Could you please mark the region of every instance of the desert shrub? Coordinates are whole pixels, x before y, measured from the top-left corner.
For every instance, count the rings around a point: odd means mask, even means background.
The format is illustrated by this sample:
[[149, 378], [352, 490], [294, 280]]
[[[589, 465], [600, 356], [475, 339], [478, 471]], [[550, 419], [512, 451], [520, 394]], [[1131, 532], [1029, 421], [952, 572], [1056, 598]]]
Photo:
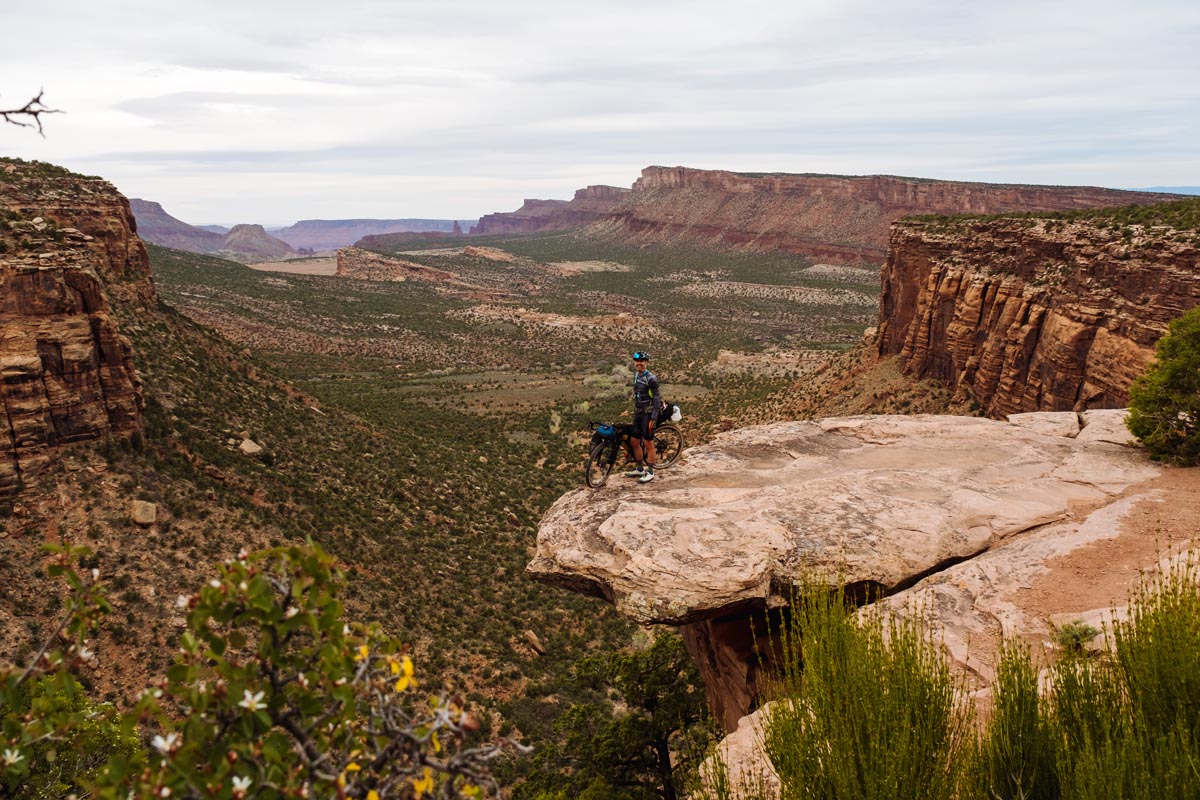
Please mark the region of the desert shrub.
[[[179, 598], [190, 614], [179, 652], [162, 681], [146, 690], [131, 716], [81, 702], [70, 667], [92, 657], [82, 640], [108, 606], [94, 578], [81, 577], [68, 565], [87, 554], [63, 549], [53, 570], [66, 578], [71, 592], [66, 620], [26, 669], [0, 672], [0, 722], [5, 748], [0, 759], [0, 797], [36, 797], [35, 792], [84, 783], [96, 798], [234, 798], [332, 797], [377, 800], [387, 797], [479, 797], [498, 791], [487, 764], [501, 752], [500, 747], [467, 744], [478, 725], [457, 697], [422, 695], [405, 648], [374, 625], [347, 624], [338, 598], [346, 582], [331, 558], [315, 547], [292, 546], [245, 554], [220, 566], [218, 575], [192, 596]], [[152, 744], [148, 752], [130, 748], [135, 721]], [[49, 650], [62, 632], [71, 643], [63, 650]], [[72, 774], [60, 777], [58, 765], [72, 764]], [[37, 702], [20, 702], [35, 688]]]
[[1049, 692], [1037, 697], [1037, 672], [1023, 646], [1007, 644], [995, 687], [995, 710], [981, 739], [972, 790], [963, 793], [963, 798], [1061, 798], [1065, 800], [1098, 800], [1108, 798], [1200, 797], [1200, 676], [1195, 669], [1200, 660], [1200, 581], [1192, 559], [1154, 579], [1142, 583], [1131, 598], [1128, 619], [1114, 623], [1111, 639], [1114, 650], [1109, 658], [1092, 659], [1071, 651], [1049, 671]]
[[1185, 465], [1200, 464], [1200, 307], [1196, 307], [1171, 323], [1168, 332], [1157, 343], [1155, 360], [1130, 389], [1130, 413], [1127, 423], [1130, 430], [1146, 447], [1152, 457]]
[[927, 639], [918, 622], [871, 615], [860, 625], [842, 593], [810, 589], [795, 604], [784, 642], [784, 672], [766, 725], [765, 748], [781, 780], [784, 800], [829, 798], [924, 799], [953, 797], [952, 762], [968, 716], [955, 701], [955, 683], [937, 645]]
[[1058, 798], [1059, 788], [1055, 768], [1056, 738], [1048, 708], [1039, 697], [1038, 673], [1032, 662], [1028, 647], [1016, 640], [1003, 644], [994, 687], [995, 704], [985, 732], [978, 738], [972, 768], [963, 771], [963, 779], [974, 783], [963, 794], [988, 798], [1022, 798], [1029, 800]]

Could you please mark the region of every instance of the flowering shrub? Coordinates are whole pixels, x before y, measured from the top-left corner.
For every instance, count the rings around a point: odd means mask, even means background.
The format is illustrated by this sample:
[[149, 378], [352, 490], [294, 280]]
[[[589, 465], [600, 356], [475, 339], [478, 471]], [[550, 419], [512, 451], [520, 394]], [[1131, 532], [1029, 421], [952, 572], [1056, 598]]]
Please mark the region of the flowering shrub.
[[[227, 562], [198, 593], [178, 599], [188, 611], [188, 626], [180, 641], [180, 651], [164, 678], [144, 693], [131, 715], [115, 725], [137, 720], [151, 737], [149, 754], [115, 752], [93, 781], [98, 798], [355, 798], [482, 797], [498, 790], [487, 766], [503, 745], [469, 747], [465, 739], [479, 727], [458, 698], [421, 696], [412, 659], [376, 625], [346, 624], [337, 594], [344, 580], [329, 556], [314, 546], [275, 548]], [[3, 729], [7, 748], [0, 765], [9, 790], [18, 792], [30, 773], [24, 756], [38, 739], [64, 741], [78, 718], [49, 713], [27, 725], [6, 710]], [[74, 592], [67, 630], [79, 635], [106, 605], [94, 582], [81, 580], [68, 566], [61, 568]], [[73, 645], [63, 654], [40, 655], [28, 671], [68, 681], [69, 656], [80, 657], [81, 645]], [[22, 675], [5, 675], [3, 685], [22, 680]]]

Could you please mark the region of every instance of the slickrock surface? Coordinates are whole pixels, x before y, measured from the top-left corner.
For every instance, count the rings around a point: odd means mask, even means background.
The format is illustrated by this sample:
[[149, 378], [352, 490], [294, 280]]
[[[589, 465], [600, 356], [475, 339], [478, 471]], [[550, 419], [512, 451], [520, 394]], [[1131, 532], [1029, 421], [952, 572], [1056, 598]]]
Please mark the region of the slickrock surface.
[[604, 219], [588, 227], [590, 232], [640, 243], [731, 246], [754, 251], [786, 251], [843, 264], [881, 263], [885, 257], [890, 223], [911, 214], [995, 213], [1018, 211], [1047, 211], [1160, 202], [1180, 196], [1083, 187], [1057, 187], [956, 182], [887, 176], [847, 176], [784, 174], [753, 174], [656, 166], [644, 169], [631, 194]]
[[555, 200], [525, 199], [522, 206], [514, 212], [499, 212], [483, 216], [470, 230], [470, 235], [485, 235], [519, 233], [529, 233], [577, 228], [601, 219], [614, 209], [628, 193], [628, 189], [610, 186], [595, 185], [577, 190], [571, 201]]
[[906, 372], [918, 378], [931, 378], [968, 391], [991, 417], [1020, 412], [1122, 407], [1127, 404], [1129, 387], [1153, 356], [1153, 346], [1170, 321], [1200, 302], [1200, 239], [1192, 234], [1161, 227], [1104, 227], [1091, 222], [1030, 219], [946, 221], [906, 220], [893, 227], [880, 304], [879, 353], [900, 356]]
[[144, 248], [133, 232], [133, 220], [127, 201], [106, 181], [71, 174], [52, 166], [0, 160], [0, 408], [0, 495], [12, 494], [31, 482], [48, 462], [53, 447], [110, 433], [130, 434], [140, 427], [141, 392], [128, 339], [121, 335], [110, 313], [109, 295], [138, 307], [155, 301]]
[[781, 605], [790, 587], [807, 579], [826, 580], [890, 593], [1022, 534], [1113, 503], [1128, 487], [1160, 474], [1139, 449], [1042, 433], [1023, 426], [976, 418], [927, 416], [921, 417], [853, 417], [766, 425], [723, 434], [710, 445], [689, 450], [683, 463], [663, 472], [653, 484], [634, 486], [617, 475], [599, 492], [580, 489], [563, 496], [548, 512], [539, 528], [537, 554], [526, 570], [534, 579], [602, 597], [636, 622], [678, 624], [704, 676], [711, 706], [728, 731], [756, 702], [756, 660], [750, 617], [768, 606]]
[[1140, 452], [1102, 443], [1087, 446], [1073, 439], [1041, 434], [1015, 425], [974, 418], [925, 416], [921, 417], [854, 417], [758, 426], [721, 435], [710, 445], [688, 450], [685, 464], [661, 472], [660, 481], [635, 488], [616, 475], [602, 491], [579, 489], [562, 497], [546, 514], [539, 529], [537, 554], [527, 569], [537, 579], [603, 596], [636, 621], [681, 624], [709, 618], [749, 601], [761, 602], [806, 576], [841, 577], [845, 583], [871, 583], [890, 591], [947, 561], [971, 556], [1017, 533], [1064, 518], [1075, 507], [1100, 504], [1157, 471]]

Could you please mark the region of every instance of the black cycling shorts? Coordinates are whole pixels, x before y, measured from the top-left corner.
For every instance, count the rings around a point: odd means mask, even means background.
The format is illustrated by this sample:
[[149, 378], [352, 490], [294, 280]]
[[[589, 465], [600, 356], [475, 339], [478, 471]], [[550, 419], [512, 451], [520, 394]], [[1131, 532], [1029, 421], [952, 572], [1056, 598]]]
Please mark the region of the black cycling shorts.
[[632, 438], [644, 440], [653, 440], [653, 430], [656, 424], [649, 412], [635, 412], [633, 420], [633, 430], [631, 434]]

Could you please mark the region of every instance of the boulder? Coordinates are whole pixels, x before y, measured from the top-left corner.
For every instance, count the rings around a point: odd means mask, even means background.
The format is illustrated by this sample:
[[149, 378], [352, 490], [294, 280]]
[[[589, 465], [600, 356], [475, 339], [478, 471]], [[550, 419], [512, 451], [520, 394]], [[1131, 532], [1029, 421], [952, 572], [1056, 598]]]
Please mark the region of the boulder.
[[1137, 445], [1136, 439], [1126, 426], [1125, 422], [1128, 416], [1128, 409], [1099, 409], [1082, 412], [1084, 426], [1077, 437], [1081, 440], [1087, 442], [1105, 442], [1122, 445]]
[[245, 438], [241, 442], [238, 448], [241, 453], [247, 456], [256, 456], [262, 453], [264, 448], [249, 438]]
[[134, 500], [131, 506], [131, 518], [134, 523], [143, 527], [148, 527], [153, 525], [157, 520], [157, 509], [156, 504], [144, 501]]

